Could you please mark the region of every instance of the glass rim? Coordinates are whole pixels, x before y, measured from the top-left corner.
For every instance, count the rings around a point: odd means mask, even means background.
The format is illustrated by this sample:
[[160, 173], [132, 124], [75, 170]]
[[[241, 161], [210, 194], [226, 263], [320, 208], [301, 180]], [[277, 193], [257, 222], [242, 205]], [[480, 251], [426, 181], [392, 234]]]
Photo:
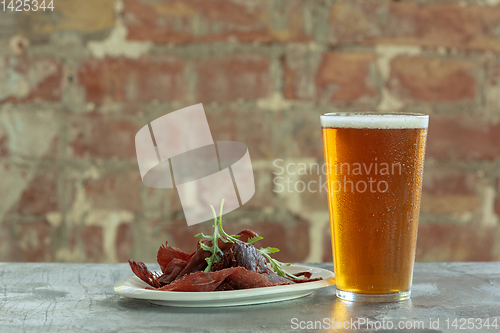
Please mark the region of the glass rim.
[[339, 128], [378, 129], [417, 129], [428, 128], [429, 119], [429, 115], [418, 113], [390, 112], [364, 112], [359, 111], [355, 112], [331, 112], [320, 116], [321, 124], [322, 128]]
[[385, 116], [383, 115], [392, 116], [390, 115], [398, 116], [421, 117], [429, 117], [429, 115], [423, 113], [405, 112], [392, 112], [362, 111], [338, 111], [334, 112], [331, 112], [319, 115], [322, 117], [338, 117], [361, 116]]

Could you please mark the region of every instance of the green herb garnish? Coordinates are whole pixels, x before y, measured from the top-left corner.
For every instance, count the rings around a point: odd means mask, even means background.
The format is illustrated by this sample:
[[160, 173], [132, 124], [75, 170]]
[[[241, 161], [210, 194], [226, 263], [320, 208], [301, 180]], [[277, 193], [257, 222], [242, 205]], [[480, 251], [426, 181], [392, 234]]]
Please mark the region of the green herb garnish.
[[266, 247], [268, 248], [261, 248], [257, 250], [269, 261], [271, 267], [276, 274], [282, 277], [289, 279], [298, 279], [300, 278], [296, 276], [285, 271], [282, 267], [282, 265], [289, 266], [292, 264], [288, 263], [283, 263], [277, 260], [272, 258], [269, 254], [271, 253], [275, 253], [280, 251], [279, 249], [271, 247]]
[[255, 237], [249, 238], [246, 243], [249, 244], [253, 244], [258, 241], [263, 239], [263, 237], [257, 236]]
[[203, 272], [210, 272], [213, 266], [216, 262], [220, 261], [223, 254], [222, 250], [218, 246], [218, 240], [220, 239], [227, 243], [228, 241], [221, 237], [220, 237], [219, 233], [220, 229], [223, 232], [221, 228], [222, 216], [224, 200], [222, 200], [220, 210], [220, 214], [218, 219], [215, 210], [213, 206], [211, 206], [214, 216], [214, 225], [213, 223], [214, 231], [213, 236], [208, 236], [202, 233], [195, 235], [195, 237], [202, 237], [212, 241], [212, 246], [208, 246], [200, 241], [199, 244], [202, 249], [211, 253], [211, 256], [205, 259], [207, 262], [207, 266]]
[[[208, 236], [203, 233], [199, 233], [194, 237], [202, 237], [212, 242], [212, 246], [208, 246], [200, 241], [200, 247], [204, 250], [210, 252], [211, 256], [205, 259], [207, 262], [207, 266], [203, 272], [210, 272], [216, 262], [220, 261], [223, 254], [222, 250], [218, 246], [218, 241], [219, 239], [225, 243], [235, 243], [240, 236], [241, 235], [230, 235], [225, 232], [222, 226], [222, 217], [224, 200], [222, 200], [220, 210], [219, 218], [218, 219], [214, 207], [211, 205], [214, 216], [214, 232], [212, 236]], [[278, 275], [288, 279], [298, 279], [298, 277], [285, 271], [282, 267], [282, 265], [289, 266], [292, 264], [279, 262], [268, 254], [279, 252], [278, 248], [268, 247], [257, 249], [269, 262], [274, 272]], [[263, 239], [263, 237], [258, 236], [247, 239], [246, 244], [253, 244], [258, 241]]]
[[[241, 236], [239, 235], [230, 235], [225, 232], [222, 226], [222, 206], [224, 202], [224, 200], [222, 200], [220, 214], [218, 222], [218, 226], [222, 235], [227, 239], [221, 238], [226, 244], [228, 242], [233, 243]], [[215, 217], [215, 211], [213, 206], [211, 206], [213, 212]]]

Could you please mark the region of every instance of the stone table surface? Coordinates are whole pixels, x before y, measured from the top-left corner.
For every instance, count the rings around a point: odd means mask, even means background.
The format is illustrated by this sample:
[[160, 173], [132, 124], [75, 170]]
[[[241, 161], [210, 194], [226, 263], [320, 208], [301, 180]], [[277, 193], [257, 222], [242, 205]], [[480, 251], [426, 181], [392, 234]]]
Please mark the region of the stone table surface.
[[[52, 263], [0, 263], [0, 332], [70, 332], [81, 331], [98, 332], [265, 332], [328, 331], [328, 325], [343, 325], [346, 330], [340, 329], [334, 331], [363, 331], [398, 332], [398, 325], [407, 325], [409, 332], [500, 332], [500, 263], [417, 263], [415, 267], [411, 299], [400, 303], [368, 304], [341, 301], [335, 298], [335, 286], [323, 288], [306, 297], [282, 302], [221, 308], [187, 308], [165, 307], [151, 304], [147, 301], [122, 297], [113, 293], [114, 284], [132, 275], [128, 264], [74, 264]], [[312, 265], [332, 270], [332, 263]], [[355, 327], [348, 327], [345, 321], [354, 323]]]

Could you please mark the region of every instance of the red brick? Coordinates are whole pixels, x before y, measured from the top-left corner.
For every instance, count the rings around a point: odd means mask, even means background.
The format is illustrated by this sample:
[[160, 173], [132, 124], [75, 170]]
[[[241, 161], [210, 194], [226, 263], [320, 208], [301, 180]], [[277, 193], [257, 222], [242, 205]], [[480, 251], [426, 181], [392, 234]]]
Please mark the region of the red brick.
[[96, 113], [90, 113], [86, 114], [73, 116], [70, 122], [70, 129], [71, 137], [69, 143], [72, 155], [76, 157], [93, 158], [135, 158], [135, 135], [141, 126], [135, 122], [123, 117], [109, 116]]
[[[333, 52], [329, 53], [325, 53], [317, 72], [315, 82], [318, 90], [318, 94], [323, 97], [325, 94], [329, 94], [328, 98], [333, 102], [337, 101], [351, 103], [363, 97], [368, 97], [376, 95], [377, 91], [368, 84], [370, 66], [374, 66], [375, 58], [374, 54], [364, 53], [348, 53]], [[333, 94], [331, 91], [333, 86]]]
[[9, 261], [28, 262], [49, 262], [54, 260], [54, 254], [52, 248], [52, 233], [50, 225], [44, 220], [37, 220], [30, 222], [18, 222], [14, 225], [12, 238], [14, 240], [11, 244], [10, 253], [8, 257]]
[[104, 240], [104, 234], [102, 226], [86, 226], [83, 231], [82, 240], [83, 240], [85, 255], [85, 262], [102, 262], [106, 257], [103, 244]]
[[7, 133], [2, 133], [4, 134], [0, 134], [0, 156], [2, 157], [6, 157], [10, 154], [7, 143], [8, 143], [8, 138]]
[[57, 192], [58, 170], [55, 168], [47, 170], [39, 170], [27, 185], [27, 186], [22, 193], [17, 203], [13, 208], [19, 214], [24, 216], [43, 215], [49, 212], [54, 212], [59, 211], [59, 208], [57, 196]]
[[[304, 30], [304, 3], [300, 1], [290, 0], [277, 9], [278, 12], [273, 15], [271, 11], [271, 3], [261, 0], [251, 3], [221, 0], [181, 0], [149, 1], [125, 0], [125, 6], [124, 21], [128, 29], [128, 39], [150, 41], [157, 43], [188, 43], [226, 41], [234, 38], [241, 42], [259, 42], [263, 43], [280, 42], [299, 42], [308, 41], [312, 39]], [[285, 27], [273, 28], [274, 15], [279, 15], [281, 19], [285, 17]]]
[[[170, 246], [176, 247], [188, 253], [195, 252], [198, 241], [202, 239], [193, 237], [198, 233], [202, 232], [207, 235], [213, 234], [212, 222], [206, 222], [188, 227], [184, 219], [173, 219], [168, 226], [159, 226], [160, 221], [156, 221], [151, 227], [158, 227], [164, 237], [162, 238], [163, 245], [166, 240]], [[156, 247], [159, 248], [162, 243], [161, 243]], [[226, 230], [228, 232], [232, 231]]]
[[500, 216], [500, 195], [497, 194], [497, 195], [495, 199], [494, 206], [494, 210], [497, 216]]
[[11, 261], [10, 259], [9, 261], [9, 253], [12, 249], [12, 245], [15, 241], [11, 236], [11, 225], [10, 221], [6, 221], [4, 217], [0, 223], [0, 257], [2, 261], [2, 262]]
[[281, 62], [282, 63], [283, 75], [284, 86], [283, 91], [283, 96], [287, 99], [299, 99], [297, 94], [297, 90], [296, 86], [298, 82], [298, 76], [296, 72], [284, 58], [283, 58]]
[[419, 226], [416, 261], [437, 261], [441, 262], [454, 261], [488, 261], [497, 260], [494, 256], [495, 235], [496, 233], [494, 228], [481, 228], [475, 225], [434, 224], [422, 224]]
[[239, 109], [225, 109], [221, 112], [211, 112], [207, 108], [207, 117], [214, 139], [220, 141], [237, 141], [245, 143], [248, 147], [250, 156], [252, 160], [256, 159], [267, 158], [273, 155], [272, 143], [272, 128], [276, 124], [273, 114], [255, 111], [240, 110]]
[[474, 64], [466, 61], [446, 60], [435, 58], [425, 57], [398, 56], [391, 63], [391, 71], [388, 86], [392, 93], [400, 98], [421, 101], [439, 102], [440, 101], [473, 101], [476, 95], [476, 81], [473, 73], [476, 68]]
[[[429, 47], [445, 47], [472, 50], [485, 50], [500, 51], [500, 42], [497, 27], [500, 22], [500, 8], [488, 6], [470, 6], [457, 3], [440, 1], [436, 3], [421, 4], [414, 2], [375, 1], [336, 1], [332, 6], [331, 20], [330, 41], [335, 44], [349, 44], [356, 43], [418, 45]], [[384, 19], [380, 19], [380, 13], [384, 13]]]
[[208, 59], [199, 61], [197, 65], [197, 101], [202, 103], [217, 102], [228, 102], [240, 99], [251, 100], [268, 96], [271, 88], [271, 79], [269, 71], [270, 64], [268, 59], [257, 56], [231, 56], [231, 57], [215, 59]]
[[327, 225], [324, 230], [323, 245], [323, 262], [333, 262], [333, 253], [332, 249], [333, 249], [330, 225]]
[[[159, 230], [166, 226], [164, 225], [171, 222], [169, 221], [183, 213], [183, 210], [177, 191], [173, 189], [159, 189], [147, 187], [141, 183], [142, 191], [141, 198], [142, 215], [148, 218], [152, 230]], [[160, 218], [155, 218], [160, 215]]]
[[365, 40], [371, 37], [380, 35], [380, 25], [375, 14], [378, 8], [384, 5], [371, 1], [362, 1], [350, 0], [348, 1], [339, 1], [332, 4], [330, 19], [330, 42], [336, 44], [353, 43], [359, 41]]
[[118, 262], [125, 262], [129, 259], [131, 259], [131, 253], [133, 242], [134, 242], [133, 229], [131, 224], [120, 224], [117, 229], [116, 240], [116, 251], [118, 259]]
[[121, 171], [105, 172], [97, 179], [92, 179], [84, 181], [84, 187], [87, 198], [93, 208], [99, 209], [116, 210], [120, 209], [138, 212], [142, 210], [140, 193], [143, 186], [138, 169], [134, 169], [130, 171]]
[[494, 86], [498, 86], [500, 83], [500, 61], [492, 61], [487, 64], [487, 77], [486, 81], [488, 85]]
[[[279, 113], [281, 124], [284, 128], [291, 126], [290, 132], [286, 135], [277, 139], [277, 143], [280, 143], [284, 146], [280, 148], [287, 152], [287, 157], [294, 157], [301, 158], [308, 157], [316, 159], [321, 164], [324, 157], [322, 142], [322, 134], [318, 119], [319, 119], [319, 113], [305, 112], [301, 111], [292, 113], [284, 112]], [[290, 137], [293, 138], [292, 142], [287, 142]], [[294, 149], [287, 150], [287, 146]], [[278, 153], [277, 156], [284, 156]]]
[[286, 99], [295, 100], [301, 100], [312, 101], [316, 99], [315, 79], [315, 75], [318, 69], [319, 63], [318, 57], [322, 56], [306, 50], [298, 51], [297, 49], [289, 52], [280, 58], [283, 72], [283, 95]]
[[[326, 187], [322, 187], [326, 182], [326, 175], [323, 174], [322, 167], [323, 159], [317, 162], [319, 169], [319, 175], [315, 165], [313, 164], [309, 169], [310, 163], [305, 163], [308, 167], [307, 174], [300, 177], [300, 179], [304, 184], [301, 183], [297, 185], [298, 190], [301, 191], [305, 189], [300, 195], [302, 203], [305, 211], [324, 211], [328, 210], [328, 197]], [[287, 178], [286, 174], [282, 176]]]
[[168, 101], [183, 100], [185, 96], [186, 84], [184, 77], [184, 63], [174, 59], [150, 56], [141, 58], [138, 60], [121, 58], [89, 59], [83, 64], [78, 73], [78, 78], [85, 91], [85, 95], [88, 102], [101, 103], [108, 101], [125, 102], [149, 102], [153, 100]]
[[486, 68], [487, 68], [484, 90], [486, 107], [490, 112], [496, 112], [500, 107], [500, 61], [495, 61], [487, 64]]
[[469, 195], [473, 195], [477, 194], [476, 189], [477, 181], [476, 176], [465, 173], [461, 171], [445, 168], [435, 168], [427, 167], [424, 172], [423, 191], [429, 194], [436, 195], [456, 194]]
[[236, 233], [245, 228], [251, 229], [264, 238], [255, 245], [259, 247], [275, 247], [281, 250], [280, 252], [273, 254], [273, 258], [283, 262], [301, 262], [305, 260], [309, 254], [309, 223], [302, 220], [297, 220], [279, 223], [271, 221], [258, 222], [254, 222], [246, 226], [243, 224], [239, 224], [240, 230], [237, 230], [233, 227], [226, 229], [232, 229], [232, 232]]
[[458, 215], [461, 214], [474, 214], [479, 217], [481, 213], [481, 195], [476, 189], [478, 182], [476, 175], [467, 174], [460, 171], [447, 169], [447, 168], [440, 169], [429, 167], [424, 170], [424, 177], [421, 204], [421, 213]]
[[276, 111], [272, 112], [251, 109], [225, 108], [221, 111], [212, 111], [206, 107], [208, 121], [215, 140], [241, 141], [247, 145], [252, 160], [267, 159], [272, 163], [272, 159], [279, 158], [296, 158], [312, 157], [320, 159], [323, 155], [321, 140], [321, 129], [318, 122], [319, 116], [311, 112], [303, 112], [299, 110]]
[[[277, 193], [273, 192], [274, 187], [273, 182], [273, 175], [271, 167], [267, 169], [260, 169], [258, 170], [254, 167], [253, 171], [255, 187], [255, 193], [253, 197], [245, 204], [245, 209], [255, 209], [259, 210], [268, 207], [275, 207], [279, 206], [284, 205], [283, 198], [279, 197]], [[271, 165], [271, 162], [268, 163]]]
[[63, 68], [61, 63], [49, 57], [27, 57], [23, 56], [17, 57], [9, 56], [11, 57], [0, 57], [0, 102], [60, 101], [63, 88]]
[[457, 117], [446, 117], [431, 117], [429, 125], [429, 131], [427, 143], [426, 155], [435, 159], [442, 160], [492, 160], [500, 157], [500, 123], [488, 125], [481, 122], [476, 119]]
[[343, 104], [350, 103], [355, 103], [364, 107], [375, 107], [379, 98], [375, 84], [378, 80], [374, 74], [376, 58], [374, 54], [357, 52], [329, 52], [322, 54], [317, 54], [307, 51], [294, 51], [289, 53], [280, 60], [283, 70], [283, 79], [284, 83], [283, 94], [285, 98], [293, 100], [301, 100], [317, 102], [334, 102]]
[[65, 241], [66, 239], [67, 241], [64, 246], [66, 246], [69, 251], [69, 252], [74, 253], [77, 246], [78, 241], [82, 233], [81, 227], [73, 227], [69, 233], [69, 236], [65, 237]]
[[[68, 1], [54, 1], [54, 11], [47, 10], [40, 16], [40, 10], [36, 11], [32, 11], [16, 12], [17, 24], [17, 30], [29, 38], [31, 44], [45, 43], [50, 41], [51, 37], [60, 41], [65, 39], [60, 37], [61, 32], [70, 32], [73, 34], [77, 34], [85, 39], [100, 37], [104, 38], [114, 25], [115, 16], [114, 9], [115, 0], [72, 0]], [[37, 2], [41, 4], [42, 0]], [[47, 0], [46, 5], [50, 2]]]
[[0, 113], [0, 152], [0, 156], [14, 156], [31, 159], [36, 158], [41, 158], [45, 160], [54, 160], [58, 158], [58, 144], [60, 139], [61, 123], [60, 110], [38, 110], [34, 108], [24, 110], [12, 109], [9, 108]]

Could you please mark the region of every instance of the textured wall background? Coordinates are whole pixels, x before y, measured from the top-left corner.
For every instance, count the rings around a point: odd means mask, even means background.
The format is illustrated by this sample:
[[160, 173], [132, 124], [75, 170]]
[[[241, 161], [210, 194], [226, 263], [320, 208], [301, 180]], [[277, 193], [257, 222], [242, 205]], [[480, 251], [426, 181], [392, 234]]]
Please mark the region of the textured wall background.
[[[141, 184], [135, 154], [134, 135], [141, 126], [165, 113], [203, 102], [215, 140], [238, 140], [248, 145], [254, 167], [257, 191], [253, 199], [242, 208], [225, 216], [227, 230], [233, 232], [248, 226], [263, 235], [266, 242], [283, 250], [277, 257], [289, 261], [314, 261], [331, 260], [326, 193], [275, 193], [273, 160], [282, 158], [285, 163], [322, 163], [322, 149], [319, 114], [336, 110], [399, 110], [431, 114], [425, 170], [417, 261], [443, 261], [500, 260], [500, 0], [471, 1], [416, 1], [182, 0], [151, 1], [141, 0], [54, 0], [55, 12], [0, 12], [0, 261], [68, 261], [113, 262], [129, 259], [154, 261], [157, 248], [167, 238], [172, 245], [187, 249], [194, 247], [192, 235], [208, 228], [210, 223], [187, 228], [176, 191], [150, 189]], [[318, 180], [318, 175], [284, 175], [295, 181]]]

